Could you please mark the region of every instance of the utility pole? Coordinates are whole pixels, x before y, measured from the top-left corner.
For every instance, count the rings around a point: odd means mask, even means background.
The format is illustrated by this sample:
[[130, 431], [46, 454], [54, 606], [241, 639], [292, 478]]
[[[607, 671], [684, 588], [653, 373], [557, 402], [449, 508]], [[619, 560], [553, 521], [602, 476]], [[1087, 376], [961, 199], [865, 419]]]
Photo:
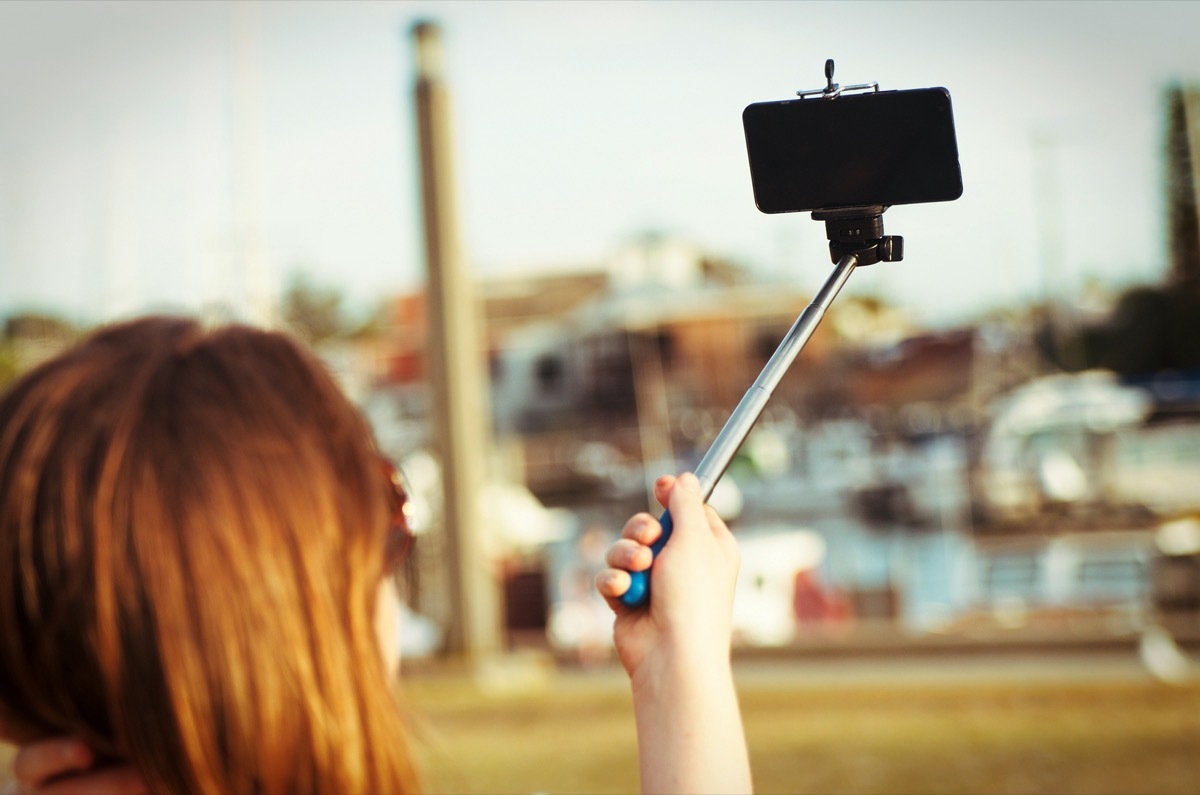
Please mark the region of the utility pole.
[[416, 57], [415, 106], [418, 136], [427, 274], [430, 382], [438, 455], [441, 463], [449, 574], [450, 624], [447, 628], [447, 651], [473, 664], [498, 651], [500, 626], [497, 583], [485, 557], [481, 534], [487, 531], [480, 504], [490, 438], [478, 319], [479, 311], [472, 284], [461, 258], [455, 211], [448, 92], [443, 82], [440, 31], [432, 22], [420, 22], [411, 27]]
[[1175, 85], [1168, 92], [1168, 131], [1166, 145], [1166, 177], [1170, 271], [1168, 275], [1168, 284], [1195, 295], [1200, 295], [1200, 86]]

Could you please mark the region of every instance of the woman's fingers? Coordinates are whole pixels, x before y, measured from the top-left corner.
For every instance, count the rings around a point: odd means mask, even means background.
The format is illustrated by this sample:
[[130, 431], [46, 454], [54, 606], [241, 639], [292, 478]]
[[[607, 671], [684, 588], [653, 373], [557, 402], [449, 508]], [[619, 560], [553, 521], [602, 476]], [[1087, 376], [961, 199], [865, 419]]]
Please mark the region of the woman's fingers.
[[669, 504], [669, 497], [672, 489], [676, 481], [675, 477], [671, 475], [662, 475], [655, 481], [654, 488], [655, 498], [663, 508], [667, 508]]
[[614, 569], [622, 569], [628, 571], [641, 571], [650, 567], [653, 560], [653, 555], [649, 547], [634, 540], [625, 538], [615, 542], [608, 551], [605, 562]]
[[645, 546], [649, 546], [656, 542], [661, 535], [662, 530], [661, 526], [656, 518], [647, 513], [640, 513], [633, 516], [625, 525], [622, 532], [622, 538], [631, 540]]
[[597, 590], [615, 612], [625, 609], [618, 599], [630, 588], [631, 579], [628, 571], [622, 569], [608, 568], [598, 573], [595, 582]]
[[56, 737], [28, 743], [21, 746], [13, 761], [13, 774], [23, 788], [40, 791], [51, 780], [88, 770], [94, 762], [94, 755], [90, 748], [79, 739], [68, 737]]
[[609, 549], [606, 556], [607, 568], [597, 574], [595, 584], [598, 591], [616, 612], [625, 609], [618, 600], [630, 587], [631, 580], [629, 572], [648, 570], [654, 561], [650, 546], [662, 536], [662, 526], [656, 518], [646, 513], [639, 513], [630, 518], [622, 530], [622, 536]]
[[[661, 539], [663, 530], [659, 520], [647, 513], [639, 513], [632, 517], [623, 528], [620, 538], [609, 548], [606, 558], [607, 568], [597, 575], [595, 583], [598, 591], [619, 614], [626, 609], [617, 600], [628, 591], [631, 581], [630, 572], [647, 571], [653, 564], [655, 557], [650, 547]], [[733, 544], [732, 537], [724, 523], [710, 507], [704, 504], [699, 481], [693, 473], [686, 473], [677, 477], [666, 475], [657, 479], [654, 485], [655, 497], [670, 512], [674, 526], [689, 528], [683, 536], [692, 536], [701, 542], [701, 547], [693, 547], [694, 541], [682, 540], [684, 549], [702, 549], [704, 534], [695, 537], [695, 531], [707, 527], [719, 543], [725, 541], [724, 536]], [[686, 552], [681, 548], [680, 553], [684, 560], [697, 552]], [[686, 568], [689, 564], [681, 563]]]
[[701, 498], [699, 481], [692, 473], [684, 473], [675, 480], [669, 496], [669, 507], [675, 527], [703, 527], [710, 526], [709, 518]]

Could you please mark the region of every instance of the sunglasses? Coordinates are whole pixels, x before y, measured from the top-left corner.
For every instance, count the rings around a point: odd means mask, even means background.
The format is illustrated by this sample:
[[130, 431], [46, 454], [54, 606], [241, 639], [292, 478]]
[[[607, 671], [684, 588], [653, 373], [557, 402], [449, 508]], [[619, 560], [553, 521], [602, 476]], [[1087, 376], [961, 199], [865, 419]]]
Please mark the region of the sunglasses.
[[381, 457], [381, 466], [389, 487], [388, 495], [390, 511], [390, 519], [386, 543], [386, 564], [389, 570], [398, 570], [408, 558], [415, 542], [417, 527], [413, 502], [411, 498], [412, 490], [401, 470], [390, 460]]

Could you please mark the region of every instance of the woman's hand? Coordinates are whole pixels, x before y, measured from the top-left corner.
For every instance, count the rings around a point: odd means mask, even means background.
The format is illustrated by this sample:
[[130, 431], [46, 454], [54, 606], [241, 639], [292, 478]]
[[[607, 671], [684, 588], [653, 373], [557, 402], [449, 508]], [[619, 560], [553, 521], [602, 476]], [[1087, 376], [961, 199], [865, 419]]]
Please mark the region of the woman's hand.
[[[646, 513], [633, 516], [607, 554], [608, 567], [597, 576], [597, 587], [615, 612], [614, 637], [617, 653], [631, 680], [638, 731], [642, 792], [734, 793], [751, 791], [749, 763], [730, 661], [733, 598], [740, 558], [735, 539], [717, 513], [702, 503], [698, 481], [690, 472], [677, 478], [663, 476], [655, 484], [656, 499], [670, 511], [674, 530], [655, 560], [649, 548], [663, 532], [658, 520]], [[630, 587], [629, 571], [646, 570], [652, 563], [650, 603], [644, 608], [627, 608], [618, 599]]]
[[[649, 548], [663, 533], [658, 520], [646, 512], [633, 516], [624, 527], [621, 538], [610, 549], [606, 560], [609, 566], [597, 576], [597, 587], [615, 612], [614, 638], [618, 655], [636, 687], [639, 677], [649, 674], [648, 666], [660, 669], [666, 657], [686, 656], [691, 659], [727, 664], [730, 648], [733, 593], [740, 559], [735, 538], [713, 509], [701, 503], [698, 481], [690, 472], [679, 477], [663, 476], [655, 482], [655, 497], [671, 514], [675, 530], [655, 561]], [[649, 606], [629, 609], [617, 600], [630, 586], [629, 572], [648, 569], [653, 561]]]

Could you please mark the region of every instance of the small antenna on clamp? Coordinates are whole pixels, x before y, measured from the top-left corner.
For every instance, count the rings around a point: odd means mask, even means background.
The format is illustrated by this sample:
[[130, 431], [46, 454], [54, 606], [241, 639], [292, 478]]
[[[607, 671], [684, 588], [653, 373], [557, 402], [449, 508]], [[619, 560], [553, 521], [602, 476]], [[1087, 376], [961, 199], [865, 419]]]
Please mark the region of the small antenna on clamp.
[[850, 85], [843, 87], [833, 81], [835, 65], [833, 59], [827, 59], [825, 63], [825, 76], [828, 84], [823, 88], [807, 90], [800, 90], [796, 92], [797, 96], [803, 98], [811, 96], [819, 96], [823, 99], [836, 99], [845, 91], [871, 91], [878, 92], [879, 88], [878, 82], [874, 82], [863, 84]]

